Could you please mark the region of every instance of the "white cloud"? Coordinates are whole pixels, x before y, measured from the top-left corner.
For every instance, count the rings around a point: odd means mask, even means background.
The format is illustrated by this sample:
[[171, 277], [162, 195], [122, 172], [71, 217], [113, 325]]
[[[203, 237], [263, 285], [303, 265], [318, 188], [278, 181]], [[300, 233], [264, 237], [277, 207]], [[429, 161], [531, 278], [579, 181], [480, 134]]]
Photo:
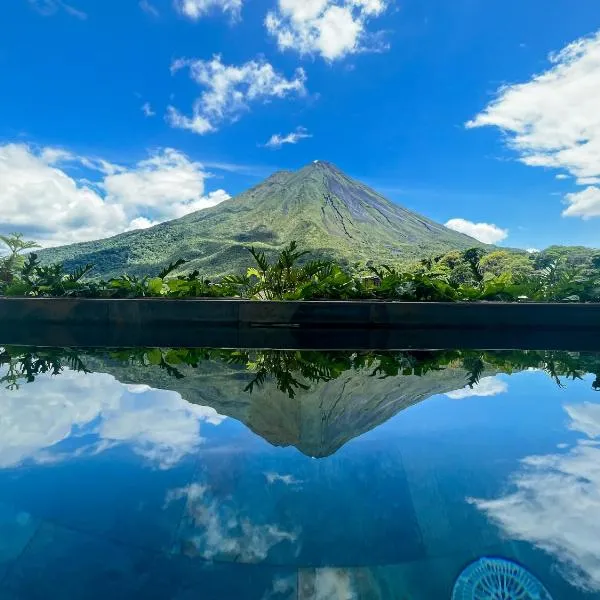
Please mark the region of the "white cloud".
[[54, 165], [63, 162], [75, 161], [78, 158], [74, 154], [61, 148], [47, 147], [42, 149], [40, 153], [40, 157], [42, 161], [50, 165]]
[[[176, 392], [153, 389], [147, 386], [122, 384], [110, 375], [101, 373], [85, 374], [65, 369], [59, 377], [43, 375], [15, 390], [0, 389], [0, 468], [10, 468], [27, 461], [46, 463], [55, 462], [69, 456], [61, 453], [59, 444], [86, 428], [86, 433], [95, 435], [98, 441], [80, 450], [95, 454], [117, 444], [127, 444], [135, 453], [147, 459], [160, 468], [170, 468], [184, 457], [196, 451], [202, 443], [200, 432], [202, 422], [217, 425], [225, 419], [213, 409], [190, 404]], [[4, 367], [0, 372], [0, 376], [7, 374]]]
[[148, 102], [146, 102], [142, 105], [141, 109], [145, 116], [148, 117], [152, 117], [156, 115], [156, 113], [152, 108], [151, 104]]
[[168, 106], [167, 111], [166, 120], [171, 126], [175, 128], [188, 130], [199, 135], [210, 133], [217, 131], [217, 128], [210, 123], [209, 120], [204, 117], [200, 116], [199, 111], [203, 110], [200, 104], [196, 102], [194, 105], [194, 117], [188, 117], [182, 114], [173, 106]]
[[[525, 83], [503, 86], [498, 92], [497, 98], [472, 120], [467, 123], [467, 127], [495, 126], [507, 134], [510, 146], [518, 153], [521, 161], [530, 166], [548, 167], [565, 170], [583, 186], [600, 177], [600, 112], [597, 107], [597, 91], [600, 87], [600, 31], [591, 36], [576, 40], [561, 51], [550, 55], [551, 68]], [[568, 216], [572, 215], [592, 217], [600, 214], [593, 205], [591, 212], [578, 211], [562, 213]]]
[[581, 432], [591, 439], [600, 438], [600, 404], [585, 402], [583, 404], [577, 405], [567, 405], [565, 409], [571, 420], [569, 426], [570, 430]]
[[578, 192], [570, 193], [565, 196], [565, 202], [569, 206], [563, 211], [562, 215], [571, 217], [576, 216], [581, 217], [585, 220], [600, 216], [600, 188], [591, 185], [584, 190]]
[[302, 481], [297, 479], [292, 475], [284, 475], [274, 472], [267, 472], [263, 475], [265, 475], [266, 479], [269, 484], [272, 484], [280, 482], [288, 486], [293, 486], [302, 484]]
[[175, 6], [179, 13], [188, 18], [193, 20], [197, 20], [207, 15], [212, 11], [219, 11], [230, 14], [232, 18], [236, 19], [240, 17], [243, 0], [175, 0]]
[[148, 0], [140, 0], [139, 5], [142, 10], [154, 18], [159, 18], [160, 14], [157, 8]]
[[496, 377], [484, 377], [476, 384], [471, 387], [467, 386], [459, 390], [452, 391], [445, 394], [449, 399], [463, 399], [469, 397], [489, 397], [508, 392], [508, 387], [507, 383]]
[[527, 252], [530, 254], [535, 254], [540, 253], [540, 249], [534, 248], [527, 248], [526, 251]]
[[87, 20], [88, 14], [60, 0], [29, 0], [30, 5], [38, 12], [44, 16], [51, 16], [57, 13], [58, 11], [63, 10], [70, 15], [81, 20]]
[[568, 175], [563, 173], [560, 173], [555, 176], [557, 180], [564, 180], [569, 179], [569, 177]]
[[507, 238], [509, 231], [501, 228], [493, 224], [485, 223], [476, 223], [460, 218], [455, 218], [448, 221], [445, 226], [451, 229], [470, 236], [484, 243], [491, 244], [497, 243]]
[[137, 217], [130, 222], [129, 227], [130, 230], [146, 229], [151, 227], [155, 225], [156, 223], [145, 217]]
[[272, 135], [270, 139], [266, 142], [265, 146], [269, 148], [278, 149], [287, 144], [297, 144], [300, 140], [313, 137], [308, 133], [306, 129], [302, 127], [298, 127], [295, 131], [286, 135], [276, 134]]
[[200, 423], [219, 425], [225, 418], [217, 413], [213, 408], [190, 404], [175, 392], [164, 390], [154, 390], [148, 386], [124, 386], [128, 393], [122, 395], [117, 406], [110, 406], [103, 409], [98, 434], [102, 440], [127, 444], [139, 455], [144, 457], [162, 468], [168, 468], [176, 464], [187, 455], [194, 453], [203, 441], [200, 435]]
[[514, 492], [494, 500], [472, 499], [473, 503], [500, 527], [507, 536], [533, 544], [553, 556], [563, 564], [565, 577], [574, 585], [592, 591], [600, 590], [600, 470], [600, 448], [595, 440], [600, 436], [600, 405], [591, 403], [565, 407], [571, 419], [570, 428], [584, 433], [590, 439], [582, 439], [569, 451], [565, 453], [527, 457], [522, 462], [522, 467], [513, 477]]
[[0, 147], [0, 197], [2, 201], [2, 210], [0, 214], [0, 229], [4, 231], [21, 231], [29, 238], [33, 238], [45, 245], [55, 245], [114, 235], [127, 228], [127, 216], [122, 206], [107, 203], [94, 189], [73, 179], [62, 170], [53, 166], [60, 154], [47, 150], [39, 154], [24, 145], [9, 144]]
[[182, 533], [185, 537], [183, 545], [191, 552], [207, 560], [234, 561], [240, 563], [259, 563], [265, 560], [273, 547], [282, 542], [297, 543], [298, 532], [286, 531], [273, 524], [257, 524], [244, 517], [231, 496], [226, 500], [222, 500], [213, 495], [209, 487], [198, 483], [193, 483], [188, 486], [170, 491], [166, 499], [167, 504], [183, 498], [186, 502], [186, 511], [192, 527], [183, 528]]
[[224, 64], [220, 56], [216, 55], [211, 60], [179, 59], [172, 64], [171, 71], [175, 73], [184, 68], [189, 69], [191, 79], [204, 89], [193, 105], [193, 113], [191, 117], [184, 116], [173, 106], [168, 107], [167, 120], [173, 127], [186, 129], [201, 135], [216, 131], [219, 125], [225, 121], [236, 122], [244, 112], [248, 111], [251, 102], [267, 102], [274, 98], [282, 98], [293, 94], [302, 95], [306, 93], [305, 84], [306, 76], [302, 68], [297, 69], [292, 79], [287, 79], [275, 70], [272, 65], [264, 60], [253, 60], [238, 66]]
[[[368, 43], [369, 35], [367, 28], [368, 18], [381, 15], [386, 9], [388, 4], [387, 0], [278, 0], [277, 10], [268, 12], [265, 22], [266, 29], [276, 40], [280, 51], [291, 49], [301, 54], [319, 54], [324, 58], [331, 61], [341, 59], [350, 54], [362, 51], [381, 50], [381, 43], [369, 49]], [[377, 35], [370, 35], [376, 40]]]
[[204, 196], [205, 187], [204, 182], [206, 175], [202, 170], [202, 165], [191, 161], [184, 154], [172, 149], [166, 149], [150, 158], [139, 162], [133, 169], [104, 177], [103, 187], [108, 202], [122, 206], [130, 212], [143, 212], [158, 222], [183, 216], [192, 212], [215, 205], [229, 198], [222, 189]]
[[[47, 247], [107, 237], [145, 225], [183, 216], [191, 212], [215, 205], [229, 197], [222, 189], [206, 194], [204, 182], [207, 176], [200, 164], [192, 161], [183, 154], [172, 149], [158, 151], [150, 158], [128, 167], [122, 167], [101, 159], [77, 156], [66, 150], [51, 148], [36, 149], [22, 144], [0, 145], [0, 197], [3, 201], [0, 216], [0, 232], [19, 231]], [[82, 167], [101, 177], [95, 181], [70, 175], [67, 170], [81, 175]]]

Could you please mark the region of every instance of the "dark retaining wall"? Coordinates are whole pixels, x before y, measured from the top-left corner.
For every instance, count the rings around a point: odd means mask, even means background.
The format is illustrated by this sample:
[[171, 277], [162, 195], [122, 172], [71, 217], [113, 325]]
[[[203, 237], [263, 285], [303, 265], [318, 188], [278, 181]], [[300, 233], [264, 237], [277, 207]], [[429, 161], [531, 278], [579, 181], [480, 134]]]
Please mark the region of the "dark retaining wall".
[[528, 350], [600, 351], [600, 336], [597, 331], [574, 330], [570, 331], [495, 329], [486, 330], [470, 329], [364, 329], [331, 328], [325, 331], [321, 328], [197, 326], [119, 327], [44, 325], [28, 326], [0, 325], [0, 345], [70, 347], [77, 348], [103, 347], [108, 348], [161, 347], [306, 349], [317, 350], [395, 350], [418, 349], [467, 349], [490, 350], [517, 349]]
[[91, 347], [159, 346], [249, 348], [378, 349], [439, 348], [600, 350], [600, 304], [524, 304], [490, 303], [456, 304], [433, 303], [353, 302], [258, 302], [231, 300], [171, 300], [161, 299], [117, 300], [1, 298], [0, 303], [0, 344], [20, 345]]
[[600, 304], [467, 303], [355, 302], [320, 301], [310, 302], [266, 302], [231, 300], [186, 300], [148, 299], [116, 300], [59, 298], [55, 299], [15, 298], [0, 298], [0, 324], [25, 324], [96, 325], [106, 327], [155, 326], [166, 325], [193, 326], [201, 324], [227, 326], [335, 327], [369, 329], [385, 328], [414, 329], [499, 329], [503, 328], [534, 329], [596, 329], [600, 332]]

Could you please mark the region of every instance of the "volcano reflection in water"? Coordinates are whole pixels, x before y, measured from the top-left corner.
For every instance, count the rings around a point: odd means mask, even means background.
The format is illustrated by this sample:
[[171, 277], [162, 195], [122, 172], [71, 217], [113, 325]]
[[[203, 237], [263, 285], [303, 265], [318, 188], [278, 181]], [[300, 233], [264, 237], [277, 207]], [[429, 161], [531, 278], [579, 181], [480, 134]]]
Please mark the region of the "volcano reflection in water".
[[0, 354], [0, 598], [108, 598], [375, 598], [450, 598], [455, 580], [467, 565], [483, 556], [497, 556], [525, 565], [555, 598], [595, 598], [600, 591], [599, 535], [600, 497], [596, 440], [600, 434], [599, 355], [552, 352], [481, 352], [469, 351], [374, 353], [136, 349], [127, 351], [6, 348]]

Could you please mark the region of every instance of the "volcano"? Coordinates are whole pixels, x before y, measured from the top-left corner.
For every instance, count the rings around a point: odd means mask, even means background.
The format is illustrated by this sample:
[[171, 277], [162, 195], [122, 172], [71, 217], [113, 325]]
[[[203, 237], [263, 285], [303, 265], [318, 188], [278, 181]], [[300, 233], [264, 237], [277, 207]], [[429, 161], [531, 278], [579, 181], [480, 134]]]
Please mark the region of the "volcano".
[[402, 265], [419, 258], [483, 245], [476, 240], [446, 227], [388, 200], [369, 187], [351, 178], [329, 162], [315, 161], [297, 171], [279, 171], [249, 190], [220, 204], [150, 228], [128, 232], [111, 238], [44, 250], [39, 254], [44, 262], [63, 262], [68, 269], [90, 262], [95, 265], [94, 275], [104, 277], [116, 276], [125, 272], [136, 275], [152, 274], [180, 258], [186, 259], [185, 270], [197, 269], [205, 275], [217, 276], [234, 271], [243, 271], [252, 261], [247, 249], [252, 244], [273, 255], [293, 240], [315, 257], [334, 259], [346, 266], [363, 265], [370, 261], [375, 264]]

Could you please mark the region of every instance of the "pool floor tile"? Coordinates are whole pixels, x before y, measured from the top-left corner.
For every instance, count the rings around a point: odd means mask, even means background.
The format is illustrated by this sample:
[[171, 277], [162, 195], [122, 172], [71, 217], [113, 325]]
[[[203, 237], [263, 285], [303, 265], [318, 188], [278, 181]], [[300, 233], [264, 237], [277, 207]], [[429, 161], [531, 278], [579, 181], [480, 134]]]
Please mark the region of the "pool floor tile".
[[28, 513], [17, 509], [11, 506], [0, 503], [0, 585], [3, 580], [9, 568], [16, 559], [18, 559], [33, 537], [39, 525], [39, 521], [35, 519]]
[[149, 574], [155, 555], [51, 524], [44, 523], [21, 555], [7, 571], [3, 584], [4, 588], [27, 600], [104, 600], [108, 598], [115, 600], [136, 598], [138, 591]]
[[143, 583], [139, 597], [145, 600], [218, 600], [296, 600], [298, 595], [297, 588], [298, 575], [296, 569], [287, 569], [256, 564], [214, 563], [200, 559], [177, 555], [160, 555], [153, 564], [151, 576]]
[[452, 449], [448, 447], [436, 459], [427, 460], [426, 448], [415, 444], [416, 448], [410, 452], [405, 452], [405, 465], [414, 507], [426, 550], [426, 556], [433, 558], [460, 553], [468, 554], [473, 551], [483, 553], [491, 546], [497, 545], [501, 539], [498, 530], [489, 524], [485, 516], [470, 502], [469, 497], [478, 494], [486, 494], [490, 485], [495, 484], [492, 477], [480, 471], [471, 471], [468, 466], [452, 459]]
[[43, 520], [54, 522], [66, 528], [104, 537], [157, 552], [169, 549], [179, 526], [183, 506], [164, 503], [169, 489], [185, 487], [192, 478], [195, 468], [195, 461], [191, 459], [185, 460], [169, 469], [138, 469], [137, 459], [124, 452], [119, 453], [117, 449], [103, 455], [70, 464], [55, 465], [52, 469], [37, 467], [24, 472], [20, 477], [6, 482], [0, 481], [3, 498], [9, 504], [18, 504], [31, 513], [39, 516]]

